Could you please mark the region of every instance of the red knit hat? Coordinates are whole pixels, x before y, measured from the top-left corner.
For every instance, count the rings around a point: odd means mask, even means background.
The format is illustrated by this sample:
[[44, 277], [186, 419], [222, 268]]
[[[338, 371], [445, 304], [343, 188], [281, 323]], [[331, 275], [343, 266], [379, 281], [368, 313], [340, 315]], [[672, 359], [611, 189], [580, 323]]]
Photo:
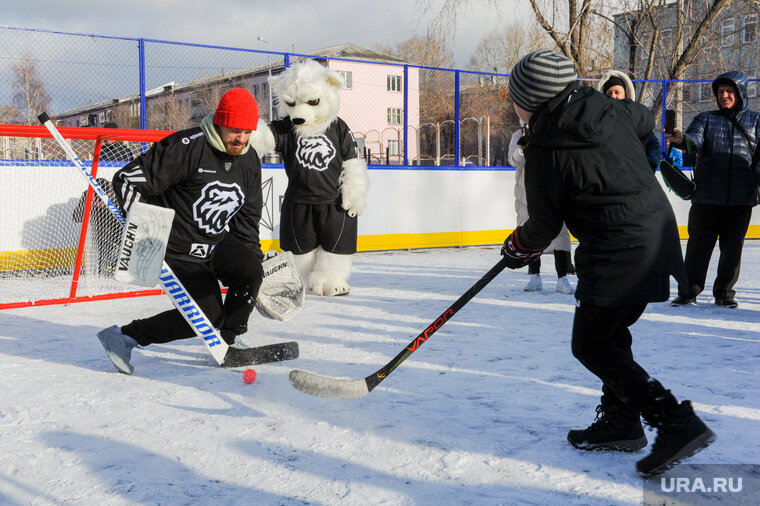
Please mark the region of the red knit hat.
[[257, 103], [251, 93], [242, 88], [233, 88], [225, 93], [221, 98], [219, 102], [213, 117], [213, 123], [217, 125], [235, 129], [248, 130], [256, 130], [259, 118]]

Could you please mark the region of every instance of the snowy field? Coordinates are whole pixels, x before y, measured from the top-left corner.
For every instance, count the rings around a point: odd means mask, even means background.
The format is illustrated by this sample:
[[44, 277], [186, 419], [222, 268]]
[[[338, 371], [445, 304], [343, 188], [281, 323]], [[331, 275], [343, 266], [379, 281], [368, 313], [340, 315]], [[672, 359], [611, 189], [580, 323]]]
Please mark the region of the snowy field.
[[[302, 314], [287, 323], [267, 320], [254, 312], [246, 340], [251, 345], [297, 339], [302, 354], [298, 360], [258, 366], [256, 383], [244, 384], [241, 371], [218, 368], [197, 339], [134, 350], [134, 376], [117, 374], [94, 334], [102, 328], [171, 307], [167, 298], [157, 297], [0, 311], [0, 505], [112, 505], [135, 504], [188, 505], [333, 505], [641, 504], [642, 482], [635, 472], [635, 462], [649, 451], [629, 454], [578, 451], [565, 442], [567, 431], [592, 422], [601, 384], [570, 355], [570, 338], [574, 298], [554, 292], [553, 261], [544, 261], [544, 291], [524, 293], [527, 270], [503, 272], [368, 396], [357, 400], [321, 399], [298, 392], [287, 381], [293, 368], [358, 380], [388, 362], [500, 258], [496, 247], [405, 252], [360, 254], [355, 261], [352, 295], [331, 299], [308, 296]], [[713, 257], [707, 288], [696, 307], [673, 308], [667, 303], [651, 304], [633, 329], [635, 354], [639, 362], [680, 399], [691, 399], [698, 413], [717, 434], [717, 442], [688, 462], [708, 464], [760, 464], [760, 241], [747, 241], [735, 310], [715, 307], [710, 296], [718, 252]]]

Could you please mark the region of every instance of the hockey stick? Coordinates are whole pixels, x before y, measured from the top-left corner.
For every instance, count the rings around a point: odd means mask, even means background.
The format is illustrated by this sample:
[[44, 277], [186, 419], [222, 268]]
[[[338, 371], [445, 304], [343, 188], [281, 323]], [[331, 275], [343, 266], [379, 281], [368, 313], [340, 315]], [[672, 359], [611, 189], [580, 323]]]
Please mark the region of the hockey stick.
[[[213, 357], [219, 365], [224, 365], [229, 346], [221, 337], [214, 327], [169, 267], [164, 260], [159, 278], [163, 289], [198, 337], [202, 339]], [[126, 221], [119, 209], [99, 184], [53, 124], [47, 113], [44, 112], [38, 116], [39, 120], [48, 130], [93, 189], [95, 193], [107, 207], [122, 226], [126, 226]]]
[[494, 266], [406, 347], [398, 355], [376, 372], [362, 379], [354, 380], [340, 379], [322, 376], [299, 370], [292, 370], [288, 376], [293, 387], [305, 393], [316, 396], [334, 398], [359, 398], [365, 396], [371, 391], [439, 329], [506, 267], [506, 258], [503, 258]]

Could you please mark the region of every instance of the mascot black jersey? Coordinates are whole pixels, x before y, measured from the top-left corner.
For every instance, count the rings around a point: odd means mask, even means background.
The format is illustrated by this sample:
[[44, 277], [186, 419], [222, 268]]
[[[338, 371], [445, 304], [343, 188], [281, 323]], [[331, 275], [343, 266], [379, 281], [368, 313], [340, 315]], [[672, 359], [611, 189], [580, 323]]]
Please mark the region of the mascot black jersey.
[[126, 211], [139, 194], [141, 200], [151, 204], [174, 209], [175, 214], [166, 254], [190, 260], [202, 261], [209, 258], [215, 246], [222, 240], [226, 228], [260, 257], [259, 225], [263, 200], [261, 186], [261, 165], [256, 151], [251, 148], [245, 154], [233, 156], [211, 147], [201, 128], [197, 127], [169, 135], [117, 172], [113, 179], [113, 186], [119, 201]]
[[270, 127], [276, 142], [276, 151], [282, 155], [285, 168], [289, 181], [285, 197], [295, 202], [306, 204], [331, 204], [340, 202], [339, 181], [343, 160], [358, 158], [358, 148], [353, 135], [345, 122], [339, 118], [332, 122], [325, 132], [312, 137], [301, 137], [294, 132], [294, 126], [289, 117], [271, 122]]

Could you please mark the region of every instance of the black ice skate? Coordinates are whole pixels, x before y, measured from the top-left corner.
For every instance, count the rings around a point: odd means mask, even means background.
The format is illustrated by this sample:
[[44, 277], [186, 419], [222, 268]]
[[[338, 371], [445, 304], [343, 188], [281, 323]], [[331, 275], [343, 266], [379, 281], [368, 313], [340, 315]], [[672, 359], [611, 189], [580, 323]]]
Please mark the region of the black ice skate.
[[638, 415], [634, 412], [626, 413], [617, 405], [606, 405], [600, 404], [596, 409], [597, 416], [594, 422], [588, 428], [581, 430], [571, 430], [568, 434], [567, 439], [576, 448], [586, 450], [605, 450], [631, 452], [639, 450], [648, 444]]
[[691, 456], [710, 445], [716, 438], [715, 434], [696, 416], [691, 405], [690, 401], [683, 401], [680, 405], [676, 404], [644, 415], [647, 424], [657, 428], [658, 433], [650, 454], [637, 463], [637, 471], [644, 477], [656, 476], [666, 471], [681, 461]]

